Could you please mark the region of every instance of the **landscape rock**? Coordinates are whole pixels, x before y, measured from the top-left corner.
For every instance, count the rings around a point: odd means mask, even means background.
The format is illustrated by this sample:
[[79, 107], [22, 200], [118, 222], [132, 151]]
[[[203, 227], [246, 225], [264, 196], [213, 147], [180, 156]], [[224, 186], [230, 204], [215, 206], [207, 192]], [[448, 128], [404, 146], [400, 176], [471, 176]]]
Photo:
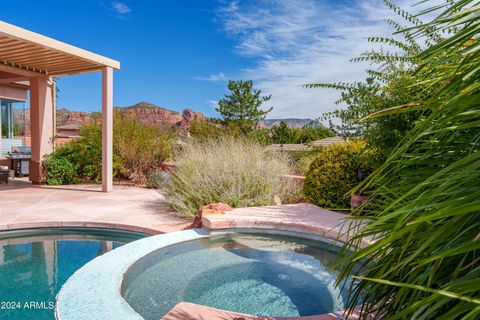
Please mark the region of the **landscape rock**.
[[275, 205], [279, 206], [277, 205], [282, 205], [282, 203], [280, 197], [276, 195], [273, 196], [273, 201], [275, 204]]
[[184, 228], [184, 230], [189, 229], [197, 228], [201, 228], [202, 226], [202, 218], [204, 215], [223, 214], [227, 211], [231, 211], [232, 209], [228, 204], [220, 203], [214, 203], [212, 204], [206, 205], [201, 208], [196, 214], [194, 220], [191, 225], [188, 226]]

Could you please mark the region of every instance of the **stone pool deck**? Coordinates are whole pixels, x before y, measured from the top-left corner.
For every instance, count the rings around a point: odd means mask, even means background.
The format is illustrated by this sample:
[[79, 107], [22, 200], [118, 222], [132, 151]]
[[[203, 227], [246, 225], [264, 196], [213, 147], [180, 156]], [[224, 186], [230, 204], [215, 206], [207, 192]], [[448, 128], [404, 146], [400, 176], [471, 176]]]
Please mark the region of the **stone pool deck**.
[[[279, 230], [294, 233], [309, 234], [315, 236], [325, 237], [334, 240], [345, 241], [352, 231], [361, 226], [363, 222], [357, 219], [354, 225], [347, 222], [345, 214], [324, 209], [309, 203], [299, 203], [297, 204], [291, 204], [275, 206], [251, 207], [234, 209], [223, 214], [216, 214], [204, 216], [202, 220], [203, 227], [209, 230], [218, 231], [232, 229], [248, 229]], [[366, 239], [362, 245], [368, 244], [369, 239]]]
[[157, 234], [181, 230], [190, 222], [178, 217], [166, 204], [163, 196], [159, 194], [156, 190], [126, 186], [114, 186], [113, 193], [101, 193], [101, 185], [79, 185], [52, 187], [46, 186], [35, 186], [25, 181], [16, 180], [0, 185], [0, 231], [44, 227], [88, 227], [120, 229], [151, 234]]
[[[281, 317], [261, 316], [232, 312], [204, 306], [187, 302], [180, 302], [169, 312], [159, 320], [344, 320], [345, 318], [342, 312], [331, 313], [320, 315], [297, 317]], [[348, 319], [353, 320], [359, 319], [359, 314], [360, 308], [358, 308], [349, 315]], [[374, 320], [374, 317], [369, 317], [368, 320]]]

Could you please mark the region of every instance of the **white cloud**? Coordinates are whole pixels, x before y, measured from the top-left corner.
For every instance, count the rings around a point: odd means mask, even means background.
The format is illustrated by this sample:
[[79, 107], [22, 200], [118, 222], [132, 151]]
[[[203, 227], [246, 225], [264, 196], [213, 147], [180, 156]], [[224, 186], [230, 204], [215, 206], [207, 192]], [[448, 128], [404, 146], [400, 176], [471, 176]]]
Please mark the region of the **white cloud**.
[[123, 3], [119, 2], [112, 2], [112, 6], [114, 10], [118, 13], [124, 15], [122, 14], [127, 14], [131, 12], [132, 11], [130, 7]]
[[226, 75], [222, 72], [221, 72], [214, 74], [210, 75], [207, 77], [194, 77], [195, 80], [210, 81], [216, 82], [219, 81], [226, 81], [227, 79]]
[[[275, 107], [269, 117], [305, 117], [314, 118], [337, 108], [334, 103], [339, 97], [339, 93], [334, 90], [320, 89], [304, 89], [301, 85], [311, 83], [362, 81], [366, 75], [364, 71], [367, 65], [358, 63], [353, 63], [348, 60], [373, 47], [365, 38], [369, 36], [383, 36], [391, 34], [391, 30], [382, 19], [397, 17], [394, 13], [387, 9], [380, 0], [347, 1], [342, 3], [310, 0], [271, 0], [243, 1], [235, 0], [221, 3], [216, 15], [226, 35], [234, 39], [238, 54], [251, 57], [257, 61], [256, 67], [241, 71], [239, 78], [253, 80], [256, 87], [262, 89], [265, 94], [272, 94], [270, 105]], [[408, 10], [412, 8], [401, 6]]]
[[218, 107], [218, 100], [207, 100], [207, 102], [212, 108], [213, 109], [214, 109]]

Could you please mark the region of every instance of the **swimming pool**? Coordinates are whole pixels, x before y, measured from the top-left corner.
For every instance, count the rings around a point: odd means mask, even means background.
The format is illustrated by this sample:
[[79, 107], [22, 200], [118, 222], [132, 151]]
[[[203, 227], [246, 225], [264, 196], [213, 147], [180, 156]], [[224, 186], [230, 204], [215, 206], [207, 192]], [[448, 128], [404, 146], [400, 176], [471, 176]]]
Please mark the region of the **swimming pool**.
[[145, 237], [144, 234], [112, 230], [76, 228], [60, 228], [58, 229], [38, 229], [4, 232], [0, 233], [0, 319], [53, 319], [55, 296], [68, 278], [78, 269], [91, 260], [126, 243]]
[[339, 249], [329, 241], [316, 241], [278, 235], [233, 233], [226, 235], [215, 236], [184, 242], [160, 249], [145, 256], [130, 267], [122, 282], [122, 295], [132, 308], [145, 319], [159, 319], [179, 302], [184, 301], [235, 312], [273, 316], [307, 316], [333, 312], [343, 309], [346, 297], [340, 288], [334, 285], [337, 278], [337, 272], [333, 266]]

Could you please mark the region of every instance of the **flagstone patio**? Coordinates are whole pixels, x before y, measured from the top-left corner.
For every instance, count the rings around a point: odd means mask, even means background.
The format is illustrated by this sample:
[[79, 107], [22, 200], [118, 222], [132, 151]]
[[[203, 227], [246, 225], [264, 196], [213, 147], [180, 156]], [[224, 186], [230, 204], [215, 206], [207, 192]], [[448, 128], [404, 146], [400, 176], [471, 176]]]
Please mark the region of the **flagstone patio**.
[[44, 186], [35, 186], [25, 181], [16, 180], [0, 185], [0, 230], [8, 230], [43, 227], [90, 227], [120, 229], [151, 234], [156, 234], [180, 230], [191, 222], [178, 217], [166, 204], [163, 196], [155, 190], [126, 186], [115, 186], [112, 193], [101, 193], [101, 185], [78, 185], [54, 187]]

